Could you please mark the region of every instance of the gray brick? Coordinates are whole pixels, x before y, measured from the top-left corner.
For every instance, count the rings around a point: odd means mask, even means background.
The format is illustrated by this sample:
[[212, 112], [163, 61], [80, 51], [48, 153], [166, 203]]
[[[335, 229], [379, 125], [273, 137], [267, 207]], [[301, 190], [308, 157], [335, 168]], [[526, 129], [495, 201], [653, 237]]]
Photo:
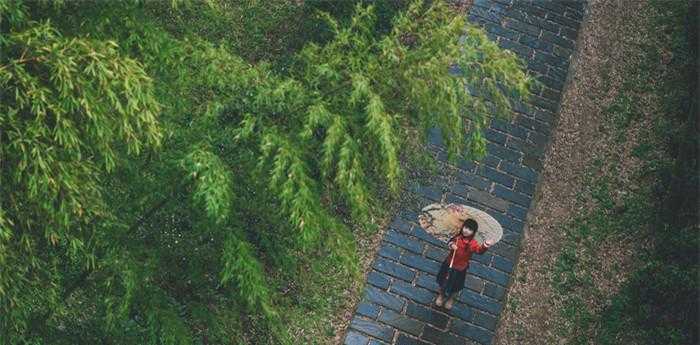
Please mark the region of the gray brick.
[[535, 50], [527, 46], [514, 41], [509, 40], [502, 37], [499, 41], [499, 46], [502, 48], [507, 49], [512, 51], [520, 57], [524, 59], [528, 59], [533, 56]]
[[475, 275], [492, 282], [505, 286], [507, 285], [509, 279], [508, 275], [491, 267], [489, 267], [477, 262], [471, 262], [468, 272]]
[[505, 28], [512, 29], [534, 36], [538, 37], [540, 33], [542, 29], [534, 25], [528, 24], [515, 20], [511, 18], [507, 18], [503, 20]]
[[545, 86], [540, 94], [540, 96], [553, 102], [559, 102], [561, 99], [561, 92], [553, 90]]
[[388, 288], [390, 281], [390, 277], [383, 273], [381, 273], [373, 270], [367, 275], [367, 280], [370, 284], [375, 286], [379, 288], [386, 289]]
[[530, 142], [538, 148], [544, 150], [544, 149], [549, 141], [549, 136], [536, 132], [532, 131], [534, 132], [530, 132], [530, 134], [528, 137], [528, 141]]
[[485, 281], [482, 279], [473, 275], [470, 275], [468, 273], [465, 279], [465, 287], [478, 293], [482, 292], [485, 285]]
[[492, 215], [499, 223], [503, 227], [512, 230], [516, 232], [521, 232], [523, 224], [519, 221], [505, 215], [499, 214], [492, 214]]
[[502, 308], [502, 304], [495, 301], [483, 295], [465, 289], [463, 289], [458, 297], [459, 301], [460, 301], [474, 308], [488, 312], [495, 315], [499, 314]]
[[509, 201], [514, 202], [524, 207], [529, 207], [531, 199], [529, 196], [515, 192], [499, 185], [495, 185], [494, 190], [494, 194], [498, 197]]
[[518, 151], [522, 151], [526, 144], [527, 143], [523, 140], [518, 138], [513, 137], [509, 137], [507, 142], [505, 146], [508, 148]]
[[378, 252], [378, 255], [397, 261], [399, 260], [401, 253], [400, 248], [386, 242], [383, 242]]
[[415, 272], [412, 271], [404, 266], [388, 260], [383, 258], [376, 258], [372, 267], [377, 270], [398, 278], [408, 281], [412, 281], [415, 276]]
[[409, 222], [399, 217], [395, 217], [392, 222], [392, 223], [389, 224], [389, 228], [391, 228], [403, 233], [408, 234], [411, 232], [413, 225], [409, 223]]
[[448, 316], [442, 313], [436, 311], [430, 308], [425, 307], [421, 305], [409, 302], [407, 306], [406, 313], [409, 316], [428, 323], [438, 328], [443, 329], [446, 327], [449, 320]]
[[483, 254], [474, 253], [471, 257], [471, 260], [487, 265], [491, 262], [492, 258], [493, 255], [487, 252]]
[[526, 153], [523, 159], [523, 165], [528, 167], [536, 171], [542, 171], [542, 157], [532, 153]]
[[491, 344], [494, 334], [488, 330], [478, 327], [472, 325], [455, 319], [450, 328], [452, 332], [476, 341], [482, 344]]
[[558, 2], [557, 1], [547, 0], [536, 0], [532, 1], [532, 3], [537, 6], [544, 8], [548, 10], [547, 15], [551, 13], [563, 14], [565, 12], [566, 8]]
[[418, 287], [412, 285], [408, 283], [401, 281], [394, 281], [391, 286], [390, 291], [405, 297], [411, 300], [424, 304], [429, 304], [435, 299], [436, 295], [428, 290]]
[[458, 162], [458, 167], [468, 173], [472, 172], [476, 169], [476, 165], [474, 162], [465, 160], [466, 159], [459, 159]]
[[507, 137], [504, 133], [488, 128], [484, 131], [485, 138], [489, 140], [496, 143], [505, 144]]
[[404, 334], [400, 333], [399, 334], [397, 340], [395, 344], [396, 345], [429, 345], [431, 344], [427, 343], [415, 338], [412, 338]]
[[[529, 118], [525, 117], [519, 117], [516, 119], [516, 123], [524, 128], [536, 131], [540, 133], [547, 134], [547, 135], [551, 133], [551, 129], [549, 125], [545, 123]], [[532, 96], [535, 97], [537, 96]]]
[[[492, 181], [500, 184], [510, 188], [514, 187], [514, 178], [508, 175], [487, 166], [481, 166], [477, 171], [479, 175], [483, 176], [488, 179]], [[503, 161], [501, 165], [508, 162]]]
[[552, 21], [553, 22], [563, 25], [575, 30], [578, 30], [580, 26], [580, 22], [576, 20], [567, 17], [563, 15], [565, 13], [558, 14], [552, 13], [548, 13], [547, 18], [547, 19]]
[[486, 191], [490, 186], [491, 182], [484, 178], [473, 173], [458, 173], [457, 177], [461, 183], [455, 185], [454, 189], [457, 190], [459, 185], [460, 191], [464, 189], [469, 189], [465, 188], [464, 184], [479, 190]]
[[439, 127], [433, 127], [428, 130], [428, 142], [433, 145], [440, 147], [444, 147], [444, 142], [441, 130]]
[[379, 341], [379, 340], [374, 339], [370, 339], [370, 341], [368, 345], [387, 345], [387, 343]]
[[403, 264], [421, 271], [430, 273], [435, 275], [439, 272], [440, 265], [437, 261], [431, 260], [421, 256], [408, 253], [404, 253], [400, 258], [400, 262]]
[[[531, 196], [533, 196], [535, 189], [535, 185], [522, 180], [517, 180], [516, 183], [515, 187], [515, 191], [524, 194]], [[523, 215], [523, 217], [519, 219], [525, 219]]]
[[498, 15], [488, 10], [478, 6], [474, 6], [470, 11], [470, 15], [477, 16], [484, 19], [484, 20], [489, 21], [494, 23], [498, 23], [500, 19]]
[[446, 345], [465, 345], [465, 339], [454, 335], [448, 332], [441, 331], [436, 328], [426, 325], [424, 332], [421, 337], [423, 339], [435, 344]]
[[503, 235], [501, 241], [503, 241], [506, 243], [513, 245], [518, 245], [520, 244], [521, 234], [504, 228], [503, 231]]
[[518, 164], [513, 164], [509, 162], [502, 162], [501, 169], [506, 172], [518, 177], [526, 181], [531, 183], [535, 183], [538, 177], [538, 173], [532, 169]]
[[453, 203], [466, 204], [467, 202], [467, 200], [456, 195], [452, 193], [448, 193], [445, 200], [446, 203]]
[[467, 322], [471, 320], [473, 316], [473, 309], [466, 305], [466, 304], [455, 301], [452, 308], [448, 313], [452, 316], [456, 317], [462, 320]]
[[[524, 208], [515, 204], [510, 204], [507, 211], [507, 214], [517, 219], [524, 220], [526, 220], [525, 219], [527, 215], [527, 209]], [[518, 183], [522, 182], [519, 179]]]
[[350, 328], [357, 330], [361, 332], [383, 340], [389, 342], [393, 339], [394, 330], [390, 327], [371, 320], [367, 320], [356, 317], [351, 320]]
[[368, 301], [377, 304], [399, 311], [402, 309], [405, 301], [401, 298], [383, 291], [371, 286], [367, 286], [365, 289], [365, 296]]
[[426, 198], [433, 201], [440, 202], [442, 197], [442, 191], [438, 188], [434, 186], [419, 186], [414, 190], [416, 194], [417, 194]]
[[575, 41], [577, 38], [578, 31], [567, 27], [561, 27], [560, 36], [566, 39], [573, 41]]
[[486, 154], [483, 159], [478, 163], [481, 165], [485, 165], [494, 168], [498, 167], [499, 164], [501, 160], [497, 157], [489, 154]]
[[417, 253], [422, 253], [422, 245], [417, 241], [395, 231], [389, 230], [385, 236], [385, 240], [397, 246], [411, 251]]
[[390, 310], [384, 310], [380, 315], [378, 320], [389, 325], [393, 326], [397, 329], [402, 331], [413, 335], [418, 336], [422, 333], [424, 327], [423, 323], [409, 318], [403, 315], [397, 313]]
[[487, 23], [483, 26], [487, 31], [493, 33], [498, 36], [506, 38], [514, 41], [518, 39], [518, 38], [521, 34], [518, 32], [513, 30], [509, 30], [502, 27], [499, 24]]
[[[430, 244], [437, 246], [442, 246], [446, 245], [446, 243], [438, 239], [432, 235], [430, 234], [420, 227], [414, 227], [411, 235], [421, 240], [429, 243]], [[419, 253], [419, 254], [423, 251], [414, 251], [415, 253]], [[421, 243], [420, 247], [423, 248], [423, 246]]]
[[496, 317], [477, 311], [476, 311], [473, 318], [473, 323], [484, 328], [489, 331], [495, 332], [497, 323]]
[[[534, 36], [524, 34], [519, 38], [519, 43], [523, 44], [535, 50], [538, 50], [543, 52], [553, 54], [553, 45], [552, 43], [540, 40], [539, 38]], [[546, 73], [546, 69], [542, 74]]]
[[541, 39], [569, 49], [574, 49], [574, 43], [572, 40], [558, 36], [556, 34], [545, 31], [542, 34]]
[[555, 90], [562, 90], [564, 85], [564, 84], [563, 80], [558, 80], [544, 75], [542, 76], [538, 76], [536, 79], [538, 80], [546, 86]]
[[344, 343], [344, 345], [367, 345], [369, 341], [368, 337], [362, 334], [352, 330], [350, 330], [347, 334]]
[[416, 280], [416, 286], [422, 287], [434, 292], [438, 292], [439, 286], [436, 281], [436, 276], [430, 275], [425, 273], [421, 273]]
[[493, 264], [493, 268], [494, 267], [500, 270], [510, 273], [512, 273], [514, 265], [513, 261], [507, 259], [499, 256], [494, 256]]
[[376, 319], [379, 314], [380, 308], [380, 307], [376, 305], [369, 302], [363, 302], [358, 305], [357, 309], [357, 313], [364, 316], [368, 317], [372, 319]]
[[491, 283], [487, 283], [484, 290], [484, 294], [499, 301], [502, 301], [505, 294], [505, 288], [495, 284]]
[[505, 212], [507, 207], [507, 202], [495, 197], [489, 193], [477, 190], [471, 190], [467, 199], [475, 201], [499, 211]]
[[513, 162], [517, 162], [522, 155], [521, 153], [511, 150], [501, 146], [495, 145], [491, 143], [486, 143], [487, 152], [497, 157]]
[[549, 67], [542, 62], [540, 61], [529, 60], [528, 62], [527, 69], [533, 72], [537, 72], [542, 74], [546, 74], [548, 71]]
[[509, 259], [511, 260], [515, 260], [517, 255], [517, 248], [513, 246], [502, 241], [500, 241], [488, 249], [493, 253]]

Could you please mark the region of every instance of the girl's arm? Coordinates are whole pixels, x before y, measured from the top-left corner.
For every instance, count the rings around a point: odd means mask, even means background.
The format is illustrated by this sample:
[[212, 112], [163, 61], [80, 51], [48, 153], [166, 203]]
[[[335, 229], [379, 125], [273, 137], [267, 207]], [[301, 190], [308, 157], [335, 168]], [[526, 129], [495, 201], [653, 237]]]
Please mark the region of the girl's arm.
[[478, 244], [478, 242], [474, 241], [473, 240], [472, 250], [477, 253], [480, 254], [482, 254], [487, 251], [488, 247], [483, 244]]

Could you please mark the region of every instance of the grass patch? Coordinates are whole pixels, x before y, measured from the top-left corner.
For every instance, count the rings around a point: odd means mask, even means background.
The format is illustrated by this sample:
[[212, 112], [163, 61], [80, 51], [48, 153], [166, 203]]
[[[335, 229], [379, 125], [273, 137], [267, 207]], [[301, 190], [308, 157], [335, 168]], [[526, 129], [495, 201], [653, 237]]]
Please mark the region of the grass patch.
[[[622, 185], [616, 174], [619, 154], [599, 158], [592, 163], [585, 175], [584, 189], [576, 198], [579, 209], [589, 200], [596, 206], [579, 212], [564, 228], [566, 241], [552, 271], [552, 287], [564, 303], [559, 313], [565, 321], [558, 332], [573, 344], [588, 343], [592, 339], [595, 344], [698, 344], [698, 245], [697, 192], [698, 185], [696, 120], [693, 115], [697, 110], [697, 87], [688, 75], [697, 75], [697, 51], [692, 34], [697, 31], [697, 21], [688, 2], [652, 2], [647, 9], [652, 14], [650, 27], [637, 32], [649, 38], [639, 52], [642, 56], [640, 64], [627, 66], [627, 74], [618, 95], [604, 112], [607, 122], [603, 128], [609, 128], [616, 145], [624, 145], [630, 125], [642, 119], [642, 113], [638, 108], [640, 94], [650, 92], [659, 100], [657, 109], [653, 109], [653, 126], [642, 130], [641, 139], [631, 152], [631, 156], [643, 160], [643, 165], [635, 175], [632, 185]], [[625, 274], [628, 278], [615, 294], [595, 287], [591, 278], [607, 255], [616, 253], [598, 253], [600, 243], [621, 239], [640, 242], [631, 267]], [[623, 267], [612, 265], [606, 273], [606, 279], [612, 281]]]

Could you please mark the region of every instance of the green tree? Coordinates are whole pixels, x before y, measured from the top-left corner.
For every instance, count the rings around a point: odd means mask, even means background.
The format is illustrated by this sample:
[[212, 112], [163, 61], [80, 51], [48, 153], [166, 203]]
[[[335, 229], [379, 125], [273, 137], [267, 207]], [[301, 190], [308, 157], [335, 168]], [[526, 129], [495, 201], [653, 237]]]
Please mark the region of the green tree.
[[[0, 112], [0, 149], [2, 201], [0, 213], [0, 336], [12, 343], [96, 343], [183, 344], [207, 340], [216, 343], [289, 343], [279, 290], [288, 281], [303, 281], [310, 267], [322, 267], [344, 278], [359, 274], [353, 225], [370, 223], [382, 206], [376, 197], [387, 190], [396, 196], [405, 178], [398, 160], [410, 129], [418, 129], [423, 142], [430, 127], [439, 126], [445, 134], [449, 159], [484, 155], [482, 131], [491, 115], [508, 116], [511, 99], [527, 96], [529, 80], [517, 58], [487, 39], [483, 31], [464, 22], [441, 2], [427, 4], [417, 1], [392, 18], [390, 29], [377, 21], [373, 6], [357, 5], [351, 20], [341, 24], [331, 14], [319, 13], [331, 36], [308, 42], [302, 49], [283, 60], [284, 71], [260, 59], [261, 51], [242, 59], [251, 42], [231, 42], [222, 29], [233, 20], [222, 12], [232, 4], [216, 0], [193, 28], [184, 19], [197, 5], [178, 4], [164, 9], [160, 2], [66, 2], [59, 5], [1, 0], [0, 83], [3, 90]], [[462, 74], [449, 74], [449, 65], [460, 65]], [[465, 90], [482, 90], [477, 97]]]

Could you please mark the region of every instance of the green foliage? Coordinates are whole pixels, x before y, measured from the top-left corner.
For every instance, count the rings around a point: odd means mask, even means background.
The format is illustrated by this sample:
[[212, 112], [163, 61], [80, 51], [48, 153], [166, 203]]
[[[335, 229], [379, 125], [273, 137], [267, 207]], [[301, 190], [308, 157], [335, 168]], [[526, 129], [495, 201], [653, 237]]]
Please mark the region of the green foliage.
[[[529, 80], [516, 57], [497, 48], [482, 32], [440, 3], [412, 2], [405, 12], [402, 5], [377, 4], [381, 11], [358, 2], [347, 20], [322, 12], [312, 12], [316, 28], [300, 20], [312, 16], [302, 10], [327, 8], [323, 3], [251, 2], [28, 2], [0, 0], [1, 36], [0, 84], [5, 92], [0, 95], [0, 174], [0, 337], [10, 343], [69, 343], [184, 344], [204, 342], [273, 344], [294, 342], [294, 327], [318, 326], [340, 305], [328, 297], [342, 295], [339, 287], [360, 278], [354, 226], [368, 228], [385, 212], [377, 197], [386, 191], [397, 197], [406, 178], [398, 159], [406, 151], [407, 133], [418, 132], [422, 142], [429, 128], [438, 125], [446, 135], [449, 157], [484, 155], [483, 129], [493, 110], [505, 117], [511, 102], [527, 96]], [[451, 76], [447, 66], [458, 63], [464, 73]], [[301, 287], [291, 297], [282, 293], [289, 285]], [[475, 96], [463, 91], [467, 88], [485, 90]]]

